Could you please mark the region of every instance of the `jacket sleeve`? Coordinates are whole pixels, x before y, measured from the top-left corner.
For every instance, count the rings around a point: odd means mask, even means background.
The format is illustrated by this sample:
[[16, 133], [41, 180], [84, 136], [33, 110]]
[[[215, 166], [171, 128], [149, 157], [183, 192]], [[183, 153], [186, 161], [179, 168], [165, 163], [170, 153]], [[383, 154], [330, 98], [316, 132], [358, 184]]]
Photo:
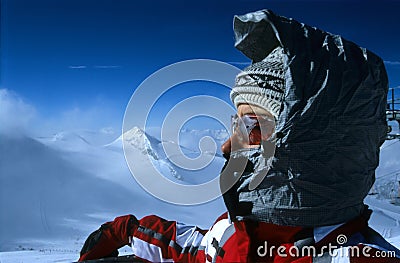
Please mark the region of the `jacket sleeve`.
[[124, 215], [116, 218], [112, 221], [103, 224], [100, 228], [89, 235], [81, 251], [79, 261], [81, 261], [118, 256], [118, 249], [126, 245], [131, 245], [134, 254], [138, 260], [143, 259], [143, 261], [158, 262], [170, 261], [179, 262], [193, 262], [202, 257], [196, 257], [201, 240], [207, 231], [201, 229], [195, 226], [187, 225], [174, 221], [169, 221], [154, 215], [146, 216], [138, 221], [134, 215]]
[[154, 215], [144, 217], [140, 220], [138, 225], [132, 233], [131, 244], [134, 255], [145, 260], [152, 262], [162, 262], [166, 261], [183, 262], [192, 262], [196, 261], [197, 253], [202, 239], [207, 231], [191, 225], [187, 225], [174, 221], [169, 221]]

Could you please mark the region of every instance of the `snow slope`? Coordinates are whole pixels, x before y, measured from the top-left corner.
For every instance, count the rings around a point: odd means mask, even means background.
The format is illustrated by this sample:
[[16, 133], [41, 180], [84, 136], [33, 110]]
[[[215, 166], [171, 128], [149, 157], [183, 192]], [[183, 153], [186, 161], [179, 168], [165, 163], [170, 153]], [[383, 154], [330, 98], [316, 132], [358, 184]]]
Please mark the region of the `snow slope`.
[[[37, 138], [30, 138], [26, 136], [0, 136], [0, 262], [70, 262], [78, 258], [79, 251], [88, 234], [98, 228], [100, 224], [122, 214], [132, 213], [139, 217], [155, 213], [167, 219], [178, 219], [182, 222], [199, 225], [206, 229], [225, 209], [221, 199], [197, 206], [177, 206], [160, 201], [144, 191], [136, 182], [130, 173], [125, 161], [122, 149], [122, 137], [104, 144], [108, 135], [85, 131], [64, 132], [52, 136]], [[399, 158], [400, 146], [399, 141], [387, 141], [382, 147], [380, 166], [377, 171], [376, 187], [378, 194], [366, 197], [366, 202], [374, 211], [371, 220], [371, 225], [396, 246], [400, 248], [400, 207], [390, 204], [390, 190], [397, 187], [396, 174], [400, 168]], [[162, 145], [178, 143], [171, 141], [163, 141], [135, 127], [126, 138], [136, 151], [139, 166], [146, 153], [151, 156], [153, 164], [170, 180], [187, 184], [197, 184], [217, 176], [224, 162], [219, 152], [208, 167], [203, 170], [191, 172], [180, 168], [170, 161], [162, 150]], [[205, 136], [213, 137], [218, 148], [228, 135], [222, 131], [195, 131], [183, 130], [180, 135], [179, 143], [184, 154], [193, 157], [199, 156], [198, 142]], [[141, 167], [140, 172], [146, 172], [146, 167]], [[129, 248], [125, 248], [125, 253], [129, 253]]]
[[[139, 217], [155, 213], [167, 219], [176, 219], [207, 228], [225, 209], [220, 199], [194, 207], [188, 206], [177, 206], [160, 201], [144, 191], [132, 177], [124, 159], [120, 138], [106, 145], [96, 145], [90, 142], [91, 133], [63, 132], [56, 135], [35, 139], [24, 136], [15, 137], [2, 135], [0, 142], [0, 210], [0, 262], [15, 262], [22, 252], [23, 262], [35, 262], [33, 258], [38, 258], [38, 262], [53, 262], [57, 258], [69, 257], [67, 261], [76, 260], [80, 249], [89, 233], [95, 230], [103, 223], [123, 214], [132, 213]], [[161, 141], [146, 135], [139, 129], [135, 129], [131, 131], [132, 147], [139, 149], [138, 164], [148, 151], [154, 156], [154, 164], [163, 171], [166, 177], [179, 180], [175, 167], [159, 152]], [[212, 168], [213, 172], [220, 170], [223, 164], [221, 157], [217, 157], [216, 162]], [[184, 181], [187, 171], [179, 171], [180, 181]], [[144, 139], [147, 144], [139, 144]], [[145, 166], [142, 171], [146, 172]]]

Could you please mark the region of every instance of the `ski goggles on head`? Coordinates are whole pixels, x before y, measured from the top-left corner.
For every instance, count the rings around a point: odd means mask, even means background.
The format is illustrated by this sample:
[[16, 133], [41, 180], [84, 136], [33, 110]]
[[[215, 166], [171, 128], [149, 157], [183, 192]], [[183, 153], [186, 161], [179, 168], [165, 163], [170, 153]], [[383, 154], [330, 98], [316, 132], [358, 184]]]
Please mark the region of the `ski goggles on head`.
[[240, 117], [236, 114], [231, 117], [231, 124], [232, 134], [237, 135], [239, 139], [243, 143], [250, 145], [260, 145], [262, 141], [268, 140], [274, 132], [275, 126], [275, 121], [273, 117], [256, 115], [245, 115]]

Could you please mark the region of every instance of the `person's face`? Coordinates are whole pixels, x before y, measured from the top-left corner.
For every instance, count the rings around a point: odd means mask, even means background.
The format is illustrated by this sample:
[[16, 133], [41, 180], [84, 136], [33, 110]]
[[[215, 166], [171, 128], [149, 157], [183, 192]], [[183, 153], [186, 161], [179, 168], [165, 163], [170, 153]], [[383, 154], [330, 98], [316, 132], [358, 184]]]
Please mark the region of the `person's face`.
[[274, 118], [272, 114], [266, 110], [260, 107], [254, 105], [244, 104], [239, 104], [237, 111], [237, 116], [233, 117], [232, 135], [221, 147], [222, 152], [225, 154], [230, 154], [230, 152], [235, 151], [241, 149], [259, 147], [262, 141], [264, 141], [271, 137], [274, 131], [275, 127], [275, 123]]

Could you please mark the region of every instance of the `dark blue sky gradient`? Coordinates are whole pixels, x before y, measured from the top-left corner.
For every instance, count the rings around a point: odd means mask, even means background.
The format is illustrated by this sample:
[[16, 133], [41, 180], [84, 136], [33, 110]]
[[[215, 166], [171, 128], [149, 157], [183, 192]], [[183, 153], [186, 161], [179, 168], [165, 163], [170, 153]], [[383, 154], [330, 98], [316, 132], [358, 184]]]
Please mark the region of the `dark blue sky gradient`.
[[342, 36], [380, 55], [386, 62], [391, 87], [400, 86], [400, 52], [399, 48], [400, 28], [400, 1], [291, 1], [287, 0], [261, 1], [159, 1], [101, 0], [1, 0], [1, 87], [14, 91], [37, 108], [41, 115], [55, 116], [65, 109], [73, 107], [88, 107], [99, 104], [114, 111], [116, 118], [121, 118], [127, 103], [134, 90], [144, 79], [157, 70], [172, 63], [188, 59], [205, 58], [231, 62], [248, 62], [247, 58], [234, 48], [234, 38], [232, 28], [233, 16], [265, 8], [270, 9], [276, 13]]

